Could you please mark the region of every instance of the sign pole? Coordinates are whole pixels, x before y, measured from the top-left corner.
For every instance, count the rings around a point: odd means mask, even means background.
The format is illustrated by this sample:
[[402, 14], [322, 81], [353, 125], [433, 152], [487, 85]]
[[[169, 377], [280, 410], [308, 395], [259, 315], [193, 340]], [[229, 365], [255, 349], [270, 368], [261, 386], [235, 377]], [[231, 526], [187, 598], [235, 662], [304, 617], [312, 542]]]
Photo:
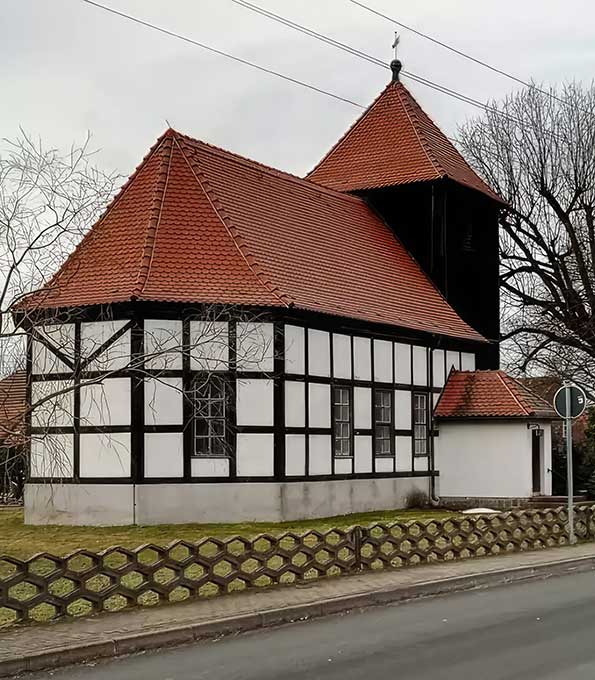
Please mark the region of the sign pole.
[[573, 502], [574, 498], [573, 483], [573, 470], [572, 447], [572, 429], [571, 406], [571, 392], [570, 385], [566, 383], [565, 390], [565, 397], [566, 415], [565, 419], [566, 433], [567, 472], [568, 515], [569, 531], [569, 541], [571, 545], [575, 545], [576, 541], [574, 527], [574, 515]]

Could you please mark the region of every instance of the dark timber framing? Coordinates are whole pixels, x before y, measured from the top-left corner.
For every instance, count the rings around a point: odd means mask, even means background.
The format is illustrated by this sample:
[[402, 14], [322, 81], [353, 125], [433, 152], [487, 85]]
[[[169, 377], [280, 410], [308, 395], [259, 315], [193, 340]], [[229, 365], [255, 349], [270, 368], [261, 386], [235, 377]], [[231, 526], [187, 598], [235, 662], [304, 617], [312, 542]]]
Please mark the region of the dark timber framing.
[[[49, 345], [35, 330], [35, 325], [22, 319], [23, 326], [29, 331], [26, 356], [30, 382], [41, 380], [72, 380], [74, 387], [73, 427], [32, 427], [28, 417], [28, 426], [33, 437], [51, 433], [73, 434], [73, 477], [58, 480], [62, 483], [112, 483], [122, 484], [272, 482], [326, 481], [337, 479], [357, 479], [434, 476], [433, 423], [429, 422], [429, 441], [424, 470], [415, 469], [419, 457], [414, 455], [413, 418], [409, 429], [398, 429], [395, 420], [395, 391], [424, 392], [432, 409], [432, 395], [442, 390], [433, 386], [432, 349], [444, 350], [446, 379], [446, 351], [457, 352], [461, 361], [461, 352], [477, 353], [485, 345], [449, 337], [294, 310], [277, 310], [221, 307], [217, 320], [229, 322], [229, 370], [219, 372], [229, 387], [229, 421], [226, 433], [230, 476], [216, 477], [192, 477], [192, 464], [194, 448], [193, 405], [190, 397], [193, 378], [198, 372], [192, 370], [189, 349], [182, 350], [182, 366], [180, 370], [145, 369], [141, 364], [144, 351], [144, 320], [182, 320], [182, 348], [190, 346], [190, 321], [204, 319], [204, 309], [198, 306], [126, 303], [105, 308], [89, 308], [39, 317], [35, 323], [75, 323], [74, 359], [62, 362], [74, 369], [70, 372], [34, 375], [32, 369], [33, 337]], [[131, 420], [128, 426], [99, 427], [80, 424], [80, 384], [103, 378], [128, 377], [131, 381]], [[105, 478], [80, 478], [80, 435], [88, 433], [117, 433], [130, 433], [131, 443], [131, 468], [129, 477]], [[351, 417], [350, 456], [335, 457], [332, 405], [329, 427], [315, 428], [310, 425], [309, 384], [328, 384], [332, 400], [332, 386], [349, 387]], [[273, 324], [273, 372], [253, 371], [238, 371], [236, 363], [236, 324], [240, 321]], [[392, 382], [375, 381], [374, 340], [387, 340], [425, 348], [427, 375], [426, 385], [414, 384], [414, 351], [409, 352], [411, 383], [396, 383], [395, 347], [391, 344]], [[149, 425], [145, 423], [145, 378], [182, 378], [183, 393], [183, 425]], [[273, 379], [273, 426], [236, 425], [236, 380], [242, 378]], [[144, 477], [145, 433], [181, 433], [183, 440], [183, 477]], [[237, 437], [238, 433], [269, 433], [273, 435], [274, 473], [272, 477], [238, 477], [236, 462]], [[376, 390], [390, 390], [392, 395], [391, 455], [378, 457], [375, 452], [374, 401]], [[131, 360], [128, 368], [106, 372], [87, 370], [91, 360], [130, 329]], [[83, 361], [81, 354], [81, 322], [126, 320], [127, 324]], [[329, 376], [310, 375], [308, 329], [329, 332]], [[304, 335], [304, 373], [286, 373], [284, 353], [286, 324], [302, 328]], [[285, 381], [303, 382], [304, 386], [304, 425], [300, 427], [285, 426]], [[310, 475], [310, 435], [327, 434], [331, 441], [331, 475]], [[304, 475], [286, 475], [286, 437], [290, 433], [304, 436]], [[349, 337], [351, 379], [335, 377], [333, 332]], [[370, 351], [370, 380], [355, 379], [354, 337], [368, 338]], [[370, 429], [356, 428], [354, 387], [370, 388]], [[370, 436], [372, 451], [372, 472], [355, 473], [355, 441], [358, 436]], [[398, 471], [399, 441], [405, 437], [411, 440], [411, 471]], [[337, 460], [351, 460], [351, 473], [335, 473]], [[392, 471], [377, 471], [377, 458], [393, 460]], [[30, 477], [29, 481], [35, 483], [58, 481], [47, 478]]]

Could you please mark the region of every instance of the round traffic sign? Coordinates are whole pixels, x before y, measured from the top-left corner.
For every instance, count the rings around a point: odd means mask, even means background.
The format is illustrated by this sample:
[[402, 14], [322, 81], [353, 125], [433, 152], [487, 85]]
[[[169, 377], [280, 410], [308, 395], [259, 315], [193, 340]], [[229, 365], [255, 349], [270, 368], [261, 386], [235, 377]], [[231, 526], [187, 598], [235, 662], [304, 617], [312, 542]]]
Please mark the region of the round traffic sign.
[[[572, 418], [577, 418], [584, 412], [586, 405], [586, 396], [582, 388], [572, 385], [565, 385], [558, 389], [554, 397], [554, 407], [557, 413], [563, 418], [569, 417]], [[567, 411], [567, 390], [569, 393], [569, 411]]]

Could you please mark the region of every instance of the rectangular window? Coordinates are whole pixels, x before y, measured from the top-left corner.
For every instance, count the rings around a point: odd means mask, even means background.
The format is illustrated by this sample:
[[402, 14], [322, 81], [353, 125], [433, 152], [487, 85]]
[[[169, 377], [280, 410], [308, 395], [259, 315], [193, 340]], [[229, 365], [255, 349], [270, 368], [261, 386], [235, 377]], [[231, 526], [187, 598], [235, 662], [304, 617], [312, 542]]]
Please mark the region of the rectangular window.
[[414, 454], [418, 456], [423, 456], [428, 455], [428, 395], [424, 393], [413, 393], [413, 413], [414, 435]]
[[195, 441], [194, 456], [221, 456], [226, 455], [226, 389], [225, 381], [216, 377], [205, 378], [199, 375], [196, 381], [193, 393], [194, 401], [194, 437]]
[[392, 416], [393, 412], [392, 401], [392, 391], [386, 390], [375, 390], [374, 395], [374, 430], [375, 452], [375, 456], [387, 456], [392, 455], [392, 433], [393, 425]]
[[351, 456], [351, 390], [347, 387], [333, 387], [332, 394], [333, 416], [334, 442], [334, 455], [338, 457], [347, 456]]

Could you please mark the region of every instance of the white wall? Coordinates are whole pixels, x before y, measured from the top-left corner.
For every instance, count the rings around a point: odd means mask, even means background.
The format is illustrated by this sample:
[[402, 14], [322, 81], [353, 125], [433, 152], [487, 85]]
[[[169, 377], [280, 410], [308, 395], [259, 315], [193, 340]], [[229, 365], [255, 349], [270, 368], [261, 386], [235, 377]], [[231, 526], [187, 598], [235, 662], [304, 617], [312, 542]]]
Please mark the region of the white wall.
[[144, 471], [145, 478], [178, 478], [183, 477], [184, 470], [183, 451], [183, 434], [181, 433], [146, 433], [144, 439], [145, 448]]
[[108, 478], [129, 477], [131, 472], [130, 433], [82, 433], [80, 437], [80, 478]]
[[274, 472], [273, 445], [273, 434], [268, 434], [238, 433], [237, 438], [236, 461], [236, 472], [239, 477], [264, 476], [273, 476]]
[[68, 478], [73, 476], [73, 434], [46, 434], [33, 436], [31, 443], [30, 473], [32, 478], [39, 477]]
[[130, 426], [131, 392], [131, 382], [129, 378], [108, 378], [99, 383], [89, 384], [81, 387], [80, 410], [81, 425], [106, 426]]
[[284, 331], [285, 372], [301, 375], [305, 374], [305, 332], [304, 328], [290, 325], [286, 325]]
[[247, 322], [236, 324], [236, 343], [237, 353], [236, 362], [238, 371], [254, 371], [273, 372], [274, 353], [273, 323], [265, 323]]
[[73, 423], [74, 393], [72, 389], [73, 381], [41, 380], [32, 382], [31, 390], [32, 406], [44, 399], [49, 398], [34, 409], [31, 416], [31, 423], [33, 427], [72, 427]]
[[[81, 324], [81, 354], [83, 358], [88, 358], [127, 324], [127, 320], [111, 320], [105, 321], [85, 322]], [[124, 368], [130, 363], [130, 329], [116, 339], [92, 361], [87, 365], [86, 369], [96, 371], [111, 371]]]
[[146, 357], [145, 366], [151, 369], [157, 369], [182, 370], [182, 320], [155, 320], [145, 319], [144, 324], [144, 352]]
[[145, 404], [145, 425], [183, 425], [183, 383], [182, 378], [150, 378], [145, 380], [144, 386]]
[[247, 379], [241, 378], [236, 381], [236, 416], [238, 425], [246, 425], [269, 426], [273, 426], [273, 380], [265, 379]]
[[212, 371], [227, 370], [229, 355], [229, 339], [227, 322], [211, 321], [190, 321], [190, 340], [191, 370], [208, 370]]
[[330, 336], [328, 332], [312, 329], [308, 329], [308, 368], [310, 375], [324, 377], [330, 377]]
[[[48, 346], [55, 348], [72, 361], [74, 357], [75, 324], [71, 323], [69, 324], [54, 324], [36, 327], [37, 333], [44, 338]], [[32, 348], [32, 373], [45, 375], [60, 372], [68, 372], [72, 369], [61, 361], [44, 343], [34, 340]]]
[[[531, 431], [527, 426], [527, 421], [487, 421], [449, 422], [442, 419], [439, 423], [439, 435], [435, 440], [435, 465], [439, 473], [439, 495], [458, 497], [502, 497], [506, 498], [527, 497], [532, 496], [532, 464]], [[551, 493], [551, 472], [547, 472], [551, 467], [551, 425], [541, 423], [544, 430], [544, 451], [542, 463], [544, 493]]]

